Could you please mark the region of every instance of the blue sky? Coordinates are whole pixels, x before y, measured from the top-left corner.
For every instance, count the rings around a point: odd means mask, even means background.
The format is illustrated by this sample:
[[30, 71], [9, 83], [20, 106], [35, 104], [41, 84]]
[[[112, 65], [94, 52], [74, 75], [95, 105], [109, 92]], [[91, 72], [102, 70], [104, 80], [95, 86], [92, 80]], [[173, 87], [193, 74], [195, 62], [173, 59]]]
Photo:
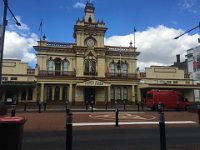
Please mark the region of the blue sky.
[[[141, 53], [140, 57], [138, 59], [138, 66], [145, 67], [152, 65], [168, 65], [173, 63], [176, 57], [175, 55], [179, 53], [181, 54], [181, 59], [184, 60], [187, 49], [194, 47], [198, 45], [197, 40], [199, 37], [199, 28], [177, 40], [172, 39], [187, 30], [197, 26], [200, 20], [200, 0], [119, 0], [93, 0], [95, 8], [95, 19], [104, 21], [108, 30], [106, 33], [105, 42], [107, 45], [128, 46], [130, 41], [133, 41], [133, 30], [135, 25], [137, 30], [136, 37], [136, 45]], [[47, 37], [47, 40], [51, 41], [68, 42], [74, 42], [73, 35], [73, 28], [77, 19], [84, 17], [84, 5], [87, 0], [16, 0], [9, 0], [9, 6], [14, 13], [23, 25], [20, 29], [14, 25], [14, 21], [9, 12], [8, 17], [9, 22], [6, 34], [4, 58], [16, 58], [21, 59], [24, 61], [28, 61], [30, 65], [33, 65], [36, 61], [32, 46], [36, 44], [40, 34], [38, 28], [42, 17], [43, 19], [43, 30]], [[0, 13], [1, 19], [3, 12], [3, 0], [0, 0]]]

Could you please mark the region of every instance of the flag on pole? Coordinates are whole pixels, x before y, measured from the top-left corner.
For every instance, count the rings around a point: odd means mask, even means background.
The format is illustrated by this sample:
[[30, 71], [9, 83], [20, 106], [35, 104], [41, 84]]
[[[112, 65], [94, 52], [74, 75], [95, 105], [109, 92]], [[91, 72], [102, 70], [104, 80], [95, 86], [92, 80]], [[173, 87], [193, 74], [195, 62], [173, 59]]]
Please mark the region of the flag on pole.
[[42, 18], [38, 29], [40, 32], [42, 29], [43, 20]]
[[134, 33], [138, 31], [136, 29], [134, 25]]

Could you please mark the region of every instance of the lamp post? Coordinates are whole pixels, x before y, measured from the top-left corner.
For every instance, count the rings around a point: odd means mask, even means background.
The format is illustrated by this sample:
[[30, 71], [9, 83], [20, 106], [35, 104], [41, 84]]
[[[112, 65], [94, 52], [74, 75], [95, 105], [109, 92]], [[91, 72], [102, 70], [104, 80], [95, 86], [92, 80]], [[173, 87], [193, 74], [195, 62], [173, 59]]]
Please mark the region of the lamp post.
[[8, 0], [3, 0], [4, 4], [4, 8], [3, 19], [3, 24], [4, 25], [0, 26], [0, 86], [2, 83], [2, 75], [3, 59], [3, 55], [4, 45], [5, 33], [5, 29], [7, 25], [7, 21], [8, 23], [6, 16], [7, 18], [7, 10], [9, 10], [9, 11], [15, 20], [17, 25], [20, 26], [22, 25], [20, 24], [11, 10], [8, 5]]

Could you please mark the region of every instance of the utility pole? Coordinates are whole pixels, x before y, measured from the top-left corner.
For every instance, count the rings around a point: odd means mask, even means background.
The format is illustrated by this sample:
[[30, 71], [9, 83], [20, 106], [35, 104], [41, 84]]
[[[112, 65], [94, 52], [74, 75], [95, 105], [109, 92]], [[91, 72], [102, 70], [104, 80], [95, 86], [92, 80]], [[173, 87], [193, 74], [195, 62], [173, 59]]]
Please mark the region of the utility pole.
[[21, 26], [21, 25], [16, 18], [11, 10], [8, 5], [8, 0], [3, 0], [4, 4], [4, 8], [3, 19], [3, 23], [4, 24], [0, 25], [0, 85], [2, 85], [2, 75], [3, 59], [4, 44], [5, 34], [5, 30], [7, 25], [7, 21], [8, 23], [6, 16], [7, 18], [7, 10], [9, 10], [9, 11], [15, 20], [17, 25], [20, 26]]

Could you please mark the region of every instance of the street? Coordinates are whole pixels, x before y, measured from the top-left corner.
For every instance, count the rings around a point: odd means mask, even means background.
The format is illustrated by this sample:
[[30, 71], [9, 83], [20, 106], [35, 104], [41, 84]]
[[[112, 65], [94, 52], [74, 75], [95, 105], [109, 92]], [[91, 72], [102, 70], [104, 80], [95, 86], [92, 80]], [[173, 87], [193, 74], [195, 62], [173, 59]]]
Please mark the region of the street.
[[[73, 150], [134, 150], [132, 149], [139, 150], [160, 150], [159, 137], [159, 128], [142, 128], [121, 126], [119, 127], [97, 127], [90, 129], [82, 127], [81, 128], [75, 127], [73, 131], [74, 131], [73, 142]], [[191, 127], [172, 127], [166, 128], [166, 141], [168, 150], [200, 150], [199, 138], [200, 140], [200, 127], [196, 126]], [[65, 145], [65, 130], [61, 131], [29, 132], [24, 133], [23, 150], [46, 150], [44, 149], [53, 150], [66, 150]]]
[[[160, 150], [160, 136], [158, 123], [159, 117], [158, 112], [120, 112], [119, 119], [119, 127], [115, 127], [115, 116], [113, 112], [73, 112], [73, 150], [143, 150]], [[19, 116], [24, 116], [27, 120], [24, 126], [23, 149], [21, 150], [66, 150], [65, 146], [66, 140], [66, 130], [65, 126], [66, 120], [66, 112], [58, 112], [34, 113], [18, 113]], [[200, 150], [200, 146], [199, 142], [200, 136], [200, 127], [198, 124], [198, 119], [197, 114], [185, 112], [173, 112], [165, 112], [166, 124], [166, 144], [168, 150]]]

